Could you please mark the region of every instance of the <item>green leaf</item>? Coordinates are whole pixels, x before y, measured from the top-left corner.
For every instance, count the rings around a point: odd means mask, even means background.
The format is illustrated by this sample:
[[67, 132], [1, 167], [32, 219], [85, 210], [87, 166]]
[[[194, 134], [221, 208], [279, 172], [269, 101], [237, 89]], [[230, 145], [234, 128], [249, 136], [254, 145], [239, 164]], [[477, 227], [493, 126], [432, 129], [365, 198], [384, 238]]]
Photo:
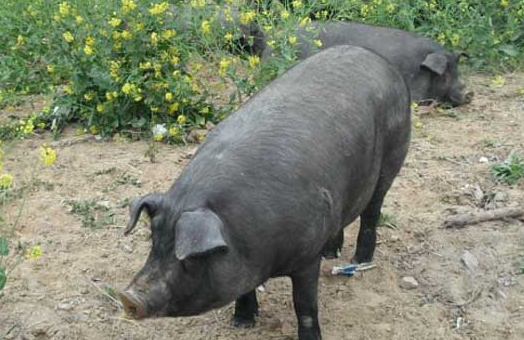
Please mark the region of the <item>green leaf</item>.
[[205, 124], [205, 118], [203, 116], [197, 115], [196, 115], [195, 119], [195, 123], [200, 126], [204, 126]]
[[1, 236], [3, 237], [0, 237], [0, 256], [7, 256], [9, 253], [8, 242], [6, 237], [5, 236]]
[[0, 268], [0, 292], [3, 289], [7, 280], [7, 275], [6, 277], [5, 269], [1, 267]]
[[498, 50], [512, 57], [516, 57], [519, 53], [518, 49], [513, 45], [501, 45]]

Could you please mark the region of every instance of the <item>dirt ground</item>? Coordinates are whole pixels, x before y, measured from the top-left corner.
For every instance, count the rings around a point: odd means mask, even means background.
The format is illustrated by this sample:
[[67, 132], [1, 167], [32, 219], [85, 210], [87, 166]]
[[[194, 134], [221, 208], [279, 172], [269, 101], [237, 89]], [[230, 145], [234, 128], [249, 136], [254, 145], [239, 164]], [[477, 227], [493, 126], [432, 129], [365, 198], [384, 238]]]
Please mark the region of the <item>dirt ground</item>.
[[[349, 262], [354, 249], [357, 227], [355, 223], [346, 229], [346, 244], [341, 259], [324, 262], [319, 294], [320, 316], [324, 339], [400, 339], [524, 339], [524, 278], [521, 267], [524, 257], [524, 223], [514, 220], [495, 221], [458, 229], [442, 229], [442, 222], [449, 214], [478, 208], [486, 209], [517, 204], [524, 206], [524, 179], [513, 187], [494, 183], [489, 174], [490, 165], [503, 160], [513, 150], [524, 153], [524, 96], [517, 90], [524, 86], [524, 74], [509, 74], [503, 87], [494, 88], [488, 76], [468, 75], [467, 82], [477, 94], [472, 104], [444, 112], [422, 109], [414, 117], [414, 133], [408, 160], [389, 193], [384, 210], [398, 228], [381, 227], [378, 247], [374, 262], [377, 267], [348, 278], [328, 274], [331, 266]], [[51, 167], [39, 166], [17, 232], [22, 242], [41, 245], [43, 255], [37, 260], [24, 260], [10, 278], [0, 302], [0, 339], [177, 339], [181, 340], [218, 339], [296, 339], [296, 321], [292, 307], [290, 281], [286, 278], [270, 280], [259, 296], [261, 314], [254, 329], [236, 329], [231, 326], [232, 305], [196, 317], [172, 319], [154, 319], [137, 322], [126, 319], [119, 305], [104, 293], [123, 288], [142, 265], [149, 250], [148, 230], [141, 226], [130, 237], [123, 237], [122, 232], [128, 218], [127, 199], [156, 190], [166, 190], [181, 172], [196, 147], [159, 146], [154, 164], [145, 155], [149, 145], [145, 142], [83, 140], [67, 134], [56, 143], [45, 135], [21, 141], [5, 157], [6, 168], [20, 183], [28, 180], [39, 147], [43, 141], [54, 143], [58, 153], [57, 163]], [[22, 199], [14, 199], [7, 208], [7, 221], [13, 221]], [[407, 276], [415, 278], [419, 285], [412, 289], [401, 288], [400, 281]], [[468, 269], [462, 260], [465, 252], [475, 259]]]

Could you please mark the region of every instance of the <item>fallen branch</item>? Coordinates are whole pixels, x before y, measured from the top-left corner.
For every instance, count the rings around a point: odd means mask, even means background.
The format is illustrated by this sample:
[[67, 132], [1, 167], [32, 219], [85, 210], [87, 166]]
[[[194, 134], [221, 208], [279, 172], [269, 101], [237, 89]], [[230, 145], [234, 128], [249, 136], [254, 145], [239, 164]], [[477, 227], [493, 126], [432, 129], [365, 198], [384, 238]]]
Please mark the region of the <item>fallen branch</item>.
[[443, 224], [445, 228], [460, 228], [470, 224], [475, 224], [487, 221], [504, 219], [507, 218], [517, 218], [519, 219], [524, 218], [524, 210], [520, 208], [501, 208], [492, 210], [466, 213], [450, 216], [445, 220]]

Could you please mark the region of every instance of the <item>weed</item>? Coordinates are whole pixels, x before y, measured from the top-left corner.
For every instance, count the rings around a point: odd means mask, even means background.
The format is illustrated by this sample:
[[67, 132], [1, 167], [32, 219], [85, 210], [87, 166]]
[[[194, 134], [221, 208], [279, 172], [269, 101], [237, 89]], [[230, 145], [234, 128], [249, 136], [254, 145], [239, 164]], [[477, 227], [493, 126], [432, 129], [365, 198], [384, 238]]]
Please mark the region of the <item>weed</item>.
[[491, 169], [491, 173], [493, 178], [497, 181], [503, 182], [509, 185], [515, 185], [520, 178], [524, 177], [524, 159], [519, 158], [513, 151], [504, 162], [499, 164], [493, 165]]
[[398, 229], [392, 218], [389, 214], [385, 213], [381, 213], [377, 226], [382, 226], [387, 227], [391, 229]]
[[115, 223], [114, 213], [110, 211], [110, 208], [97, 202], [93, 200], [70, 200], [65, 203], [70, 207], [70, 212], [79, 216], [83, 227], [91, 229], [96, 229], [100, 228], [104, 226], [111, 225]]

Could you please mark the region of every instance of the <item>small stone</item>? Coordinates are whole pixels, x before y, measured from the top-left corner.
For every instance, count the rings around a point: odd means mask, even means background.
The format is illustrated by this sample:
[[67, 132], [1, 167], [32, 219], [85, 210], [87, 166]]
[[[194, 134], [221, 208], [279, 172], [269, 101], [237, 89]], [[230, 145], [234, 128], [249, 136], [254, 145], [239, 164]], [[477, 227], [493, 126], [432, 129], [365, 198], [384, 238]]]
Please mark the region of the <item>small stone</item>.
[[479, 264], [478, 261], [475, 256], [468, 251], [466, 251], [468, 250], [464, 251], [461, 257], [462, 262], [464, 263], [466, 267], [471, 271], [469, 272], [475, 272]]
[[480, 157], [479, 162], [480, 163], [488, 163], [489, 161], [487, 157]]
[[484, 196], [484, 194], [481, 188], [477, 185], [476, 185], [474, 189], [473, 195], [476, 200], [480, 202], [481, 201], [483, 200]]
[[111, 207], [111, 205], [109, 201], [107, 200], [102, 201], [98, 202], [98, 205], [103, 208], [108, 209], [112, 208]]
[[418, 287], [419, 285], [418, 281], [413, 277], [409, 276], [405, 276], [407, 277], [403, 277], [400, 282], [400, 287], [404, 289], [414, 289]]
[[122, 247], [125, 252], [129, 253], [129, 254], [133, 252], [133, 247], [129, 245], [125, 244]]
[[496, 202], [504, 202], [508, 200], [508, 194], [504, 192], [498, 192], [494, 195], [493, 200]]
[[84, 295], [89, 293], [89, 290], [85, 287], [80, 290], [80, 294], [83, 294]]
[[398, 236], [394, 235], [392, 237], [391, 235], [390, 242], [398, 242], [400, 239]]

